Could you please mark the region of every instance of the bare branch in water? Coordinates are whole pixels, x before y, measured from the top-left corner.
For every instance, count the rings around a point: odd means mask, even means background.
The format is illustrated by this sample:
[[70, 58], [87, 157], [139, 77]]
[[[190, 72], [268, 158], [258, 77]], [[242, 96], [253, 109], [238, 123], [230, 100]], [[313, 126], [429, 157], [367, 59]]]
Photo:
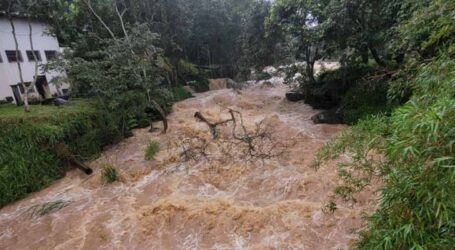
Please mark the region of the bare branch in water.
[[[216, 122], [209, 121], [201, 112], [196, 112], [194, 117], [208, 125], [213, 141], [205, 138], [199, 134], [192, 134], [182, 140], [181, 149], [182, 147], [182, 156], [184, 161], [214, 160], [220, 161], [230, 159], [235, 159], [251, 161], [258, 160], [264, 160], [279, 157], [286, 153], [290, 145], [279, 141], [274, 138], [272, 129], [263, 120], [255, 124], [254, 128], [248, 129], [241, 112], [229, 109], [230, 119], [223, 120]], [[222, 136], [219, 131], [219, 127], [231, 125], [231, 134]], [[215, 146], [222, 155], [210, 154], [209, 146]]]

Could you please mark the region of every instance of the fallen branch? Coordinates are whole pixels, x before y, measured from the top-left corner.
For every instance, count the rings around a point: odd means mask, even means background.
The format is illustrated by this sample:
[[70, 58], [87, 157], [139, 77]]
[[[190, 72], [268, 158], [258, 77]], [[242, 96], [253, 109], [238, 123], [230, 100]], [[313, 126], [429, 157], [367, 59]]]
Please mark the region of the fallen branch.
[[[199, 134], [193, 134], [183, 140], [181, 145], [183, 153], [184, 160], [192, 160], [197, 161], [203, 158], [213, 160], [209, 156], [208, 149], [209, 145], [213, 145], [221, 151], [221, 155], [214, 154], [211, 156], [218, 157], [218, 161], [223, 158], [248, 160], [259, 159], [263, 160], [281, 156], [287, 151], [289, 145], [278, 141], [274, 138], [273, 133], [264, 121], [258, 122], [253, 129], [249, 130], [245, 124], [243, 116], [241, 112], [229, 109], [230, 119], [214, 122], [210, 121], [200, 112], [196, 112], [194, 117], [208, 125], [211, 134], [214, 141], [209, 142]], [[230, 136], [228, 135], [222, 138], [218, 130], [218, 126], [232, 124], [232, 131]]]
[[[161, 117], [163, 124], [163, 134], [166, 134], [168, 129], [168, 122], [166, 116], [166, 112], [164, 110], [155, 100], [151, 99], [150, 101], [154, 108], [157, 110]], [[153, 132], [153, 126], [151, 123], [151, 126], [150, 131]]]
[[217, 126], [225, 124], [231, 122], [235, 122], [235, 118], [234, 118], [227, 120], [214, 123], [211, 122], [206, 119], [200, 112], [196, 112], [194, 116], [196, 118], [205, 123], [209, 126], [210, 131], [213, 137], [213, 139], [217, 139], [219, 137], [219, 133], [217, 129]]

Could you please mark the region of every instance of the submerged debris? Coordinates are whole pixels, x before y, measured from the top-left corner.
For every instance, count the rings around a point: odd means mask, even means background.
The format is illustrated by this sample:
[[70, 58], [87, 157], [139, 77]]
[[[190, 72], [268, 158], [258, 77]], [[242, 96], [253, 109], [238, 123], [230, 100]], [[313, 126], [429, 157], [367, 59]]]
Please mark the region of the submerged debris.
[[30, 216], [33, 217], [39, 217], [50, 214], [59, 210], [67, 206], [71, 203], [70, 201], [60, 200], [55, 200], [57, 201], [46, 202], [46, 203], [34, 205], [30, 207], [26, 212], [30, 212]]
[[[100, 159], [86, 163], [95, 170], [92, 179], [77, 170], [68, 172], [66, 177], [33, 196], [37, 199], [49, 201], [65, 190], [65, 199], [73, 201], [70, 206], [36, 223], [32, 218], [22, 218], [22, 208], [31, 206], [30, 200], [25, 199], [2, 209], [0, 216], [0, 228], [8, 228], [7, 236], [0, 234], [0, 248], [23, 249], [54, 248], [77, 249], [104, 248], [145, 249], [301, 249], [348, 249], [357, 236], [351, 231], [362, 226], [362, 213], [371, 211], [373, 206], [370, 202], [376, 197], [368, 190], [360, 194], [355, 205], [351, 207], [342, 202], [338, 204], [333, 214], [325, 214], [322, 210], [337, 184], [336, 162], [328, 163], [315, 171], [310, 164], [317, 151], [332, 137], [346, 128], [344, 125], [314, 125], [310, 118], [318, 112], [303, 103], [293, 103], [285, 100], [285, 93], [290, 89], [283, 85], [264, 88], [261, 84], [254, 84], [238, 93], [234, 90], [228, 89], [207, 92], [178, 103], [173, 108], [174, 112], [168, 116], [170, 130], [165, 134], [148, 132], [148, 128], [134, 130], [134, 136], [108, 148]], [[107, 163], [115, 168], [120, 180], [104, 186], [100, 169]], [[34, 214], [50, 214], [67, 204], [59, 202], [34, 207]], [[199, 112], [211, 125], [221, 121], [232, 120], [216, 127], [216, 140], [207, 123], [195, 121], [194, 112]], [[159, 142], [159, 150], [150, 162], [145, 159], [145, 153], [151, 141]], [[164, 125], [156, 121], [157, 127], [162, 131]]]

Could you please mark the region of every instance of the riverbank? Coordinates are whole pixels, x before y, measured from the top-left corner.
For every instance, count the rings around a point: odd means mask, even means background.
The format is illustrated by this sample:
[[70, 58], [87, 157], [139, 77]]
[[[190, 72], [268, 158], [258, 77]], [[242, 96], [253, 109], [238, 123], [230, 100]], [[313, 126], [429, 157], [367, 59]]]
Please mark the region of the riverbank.
[[119, 135], [115, 133], [115, 130], [109, 122], [107, 117], [96, 109], [90, 100], [81, 99], [72, 101], [71, 104], [63, 107], [36, 105], [31, 113], [25, 113], [22, 107], [7, 105], [0, 106], [0, 207], [50, 185], [55, 180], [65, 175], [68, 165], [65, 159], [70, 156], [82, 160], [92, 159], [102, 151], [103, 147], [119, 139]]
[[[6, 230], [0, 235], [0, 248], [13, 249], [29, 248], [114, 249], [148, 249], [235, 248], [260, 249], [276, 248], [347, 249], [357, 237], [353, 230], [363, 226], [362, 215], [373, 211], [373, 187], [367, 189], [359, 195], [357, 204], [340, 203], [334, 214], [325, 214], [322, 209], [337, 184], [336, 162], [330, 162], [317, 171], [311, 165], [317, 150], [347, 127], [343, 125], [314, 125], [310, 118], [319, 111], [301, 103], [290, 103], [284, 99], [287, 86], [256, 85], [244, 90], [234, 90], [226, 89], [207, 92], [174, 105], [174, 111], [169, 117], [169, 131], [165, 136], [159, 132], [149, 133], [147, 129], [134, 130], [134, 136], [108, 148], [99, 159], [87, 163], [95, 170], [94, 176], [88, 178], [77, 171], [72, 171], [65, 177], [46, 189], [0, 210], [0, 226]], [[254, 131], [255, 124], [262, 121], [273, 135], [274, 140], [288, 143], [287, 152], [268, 159], [253, 160], [233, 159], [230, 154], [239, 153], [233, 147], [229, 154], [223, 154], [213, 139], [207, 125], [194, 119], [194, 112], [200, 112], [211, 121], [229, 119], [229, 108], [242, 113], [248, 131]], [[197, 136], [209, 142], [209, 158], [196, 161], [182, 159], [182, 146], [186, 140]], [[119, 181], [106, 185], [102, 183], [100, 167], [107, 164], [114, 166], [120, 175]], [[32, 216], [29, 207], [63, 201], [64, 206], [42, 216]], [[152, 161], [145, 161], [144, 152], [150, 140], [159, 142], [161, 150]], [[220, 127], [220, 139], [230, 137], [232, 126]]]

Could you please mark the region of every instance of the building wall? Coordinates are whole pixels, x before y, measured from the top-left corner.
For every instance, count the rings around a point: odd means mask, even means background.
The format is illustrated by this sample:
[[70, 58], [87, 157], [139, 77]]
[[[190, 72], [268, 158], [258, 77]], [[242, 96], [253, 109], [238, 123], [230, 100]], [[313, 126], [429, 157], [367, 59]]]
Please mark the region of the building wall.
[[[0, 17], [0, 56], [2, 60], [0, 63], [0, 100], [1, 100], [8, 96], [14, 96], [10, 85], [15, 85], [20, 83], [19, 71], [17, 66], [17, 62], [9, 62], [5, 52], [5, 50], [15, 50], [15, 45], [11, 26], [8, 19]], [[16, 34], [23, 61], [21, 62], [23, 78], [25, 82], [29, 82], [33, 80], [35, 69], [35, 62], [28, 60], [26, 52], [27, 50], [31, 50], [29, 38], [29, 29], [27, 21], [24, 19], [14, 19]], [[47, 59], [44, 52], [46, 50], [53, 50], [60, 52], [59, 44], [56, 38], [45, 33], [48, 29], [48, 25], [41, 22], [32, 22], [32, 33], [34, 49], [39, 51], [42, 59], [41, 64], [47, 63]], [[56, 74], [46, 74], [46, 78], [49, 83]], [[52, 94], [56, 93], [56, 89], [53, 84], [49, 84]], [[43, 72], [39, 72], [39, 75], [43, 75]]]

